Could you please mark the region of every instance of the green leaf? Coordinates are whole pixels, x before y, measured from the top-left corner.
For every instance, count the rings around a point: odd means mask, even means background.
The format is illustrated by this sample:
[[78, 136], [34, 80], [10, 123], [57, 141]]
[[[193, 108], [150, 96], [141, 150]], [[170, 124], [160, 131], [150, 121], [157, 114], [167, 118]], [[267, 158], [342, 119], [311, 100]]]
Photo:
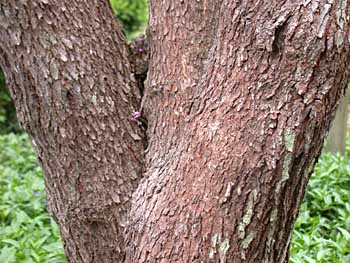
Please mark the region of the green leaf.
[[0, 258], [0, 262], [3, 263], [16, 263], [16, 259], [15, 255], [16, 249], [11, 247], [6, 246], [1, 248]]

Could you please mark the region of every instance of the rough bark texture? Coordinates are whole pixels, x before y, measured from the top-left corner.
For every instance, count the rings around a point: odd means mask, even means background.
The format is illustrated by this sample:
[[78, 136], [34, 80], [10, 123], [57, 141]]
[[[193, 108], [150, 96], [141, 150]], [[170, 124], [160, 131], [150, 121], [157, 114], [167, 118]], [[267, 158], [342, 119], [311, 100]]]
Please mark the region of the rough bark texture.
[[148, 32], [150, 59], [146, 88], [142, 103], [144, 115], [149, 121], [147, 150], [143, 150], [142, 131], [129, 123], [130, 113], [140, 108], [139, 91], [134, 80], [130, 56], [124, 38], [105, 1], [37, 1], [4, 1], [0, 5], [0, 33], [4, 39], [0, 44], [0, 65], [5, 71], [21, 121], [33, 139], [45, 173], [51, 210], [59, 222], [67, 254], [71, 262], [249, 262], [288, 263], [290, 234], [310, 175], [349, 75], [350, 9], [348, 1], [213, 1], [170, 1], [150, 0], [150, 18]]
[[142, 133], [136, 125], [130, 121], [131, 114], [139, 108], [141, 98], [128, 60], [129, 51], [124, 34], [116, 21], [107, 1], [28, 1], [0, 1], [0, 65], [4, 69], [20, 122], [32, 138], [39, 160], [45, 172], [45, 177], [49, 208], [59, 224], [67, 256], [71, 262], [122, 262], [124, 254], [123, 230], [132, 193], [142, 173], [143, 152]]
[[[348, 75], [349, 57], [349, 7], [343, 0], [332, 3], [311, 1], [199, 1], [195, 4], [191, 1], [170, 2], [166, 5], [161, 1], [150, 1], [149, 33], [151, 52], [148, 87], [145, 106], [149, 122], [149, 148], [146, 158], [147, 172], [133, 198], [130, 231], [127, 258], [131, 262], [286, 262], [288, 254], [290, 235], [309, 175], [320, 152], [336, 103], [344, 89]], [[204, 50], [205, 56], [194, 57]]]

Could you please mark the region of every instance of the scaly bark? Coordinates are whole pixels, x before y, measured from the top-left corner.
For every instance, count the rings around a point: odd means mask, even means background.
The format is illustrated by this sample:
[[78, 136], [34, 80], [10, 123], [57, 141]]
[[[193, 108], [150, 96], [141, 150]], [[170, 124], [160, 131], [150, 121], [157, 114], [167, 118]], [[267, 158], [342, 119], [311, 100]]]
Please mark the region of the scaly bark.
[[134, 78], [134, 67], [122, 32], [105, 1], [46, 1], [36, 2], [23, 0], [18, 3], [6, 0], [0, 4], [0, 34], [5, 38], [0, 44], [0, 65], [5, 71], [21, 122], [33, 138], [38, 155], [44, 169], [51, 210], [59, 222], [68, 257], [71, 262], [249, 262], [288, 263], [290, 236], [310, 173], [321, 150], [322, 143], [349, 75], [349, 4], [345, 1], [218, 1], [168, 1], [150, 0], [150, 18], [148, 32], [150, 59], [145, 93], [142, 99], [143, 113], [149, 122], [148, 141], [144, 165], [142, 131], [129, 121], [132, 112], [140, 109], [140, 93]]
[[143, 150], [143, 132], [130, 120], [131, 114], [139, 108], [141, 97], [134, 78], [129, 60], [129, 49], [122, 29], [116, 21], [107, 1], [6, 1], [0, 2], [0, 65], [4, 69], [20, 122], [31, 137], [40, 163], [44, 170], [49, 209], [59, 224], [69, 262], [122, 262], [125, 254], [123, 233], [132, 193], [142, 174]]
[[[277, 263], [288, 262], [290, 236], [305, 189], [307, 182], [320, 151], [337, 103], [344, 90], [349, 73], [349, 5], [342, 1], [323, 2], [306, 1], [199, 1], [194, 5], [192, 1], [170, 2], [166, 4], [156, 0], [151, 0], [150, 31], [151, 60], [150, 64], [148, 96], [144, 107], [148, 110], [150, 146], [146, 158], [147, 172], [133, 198], [127, 250], [127, 262], [262, 262]], [[190, 59], [194, 53], [208, 49], [205, 59]], [[206, 7], [209, 3], [219, 9], [212, 19], [204, 20], [213, 12]], [[202, 48], [197, 41], [202, 37], [211, 40]], [[197, 23], [204, 27], [211, 25], [210, 30], [198, 30]], [[201, 77], [196, 81], [197, 72]]]

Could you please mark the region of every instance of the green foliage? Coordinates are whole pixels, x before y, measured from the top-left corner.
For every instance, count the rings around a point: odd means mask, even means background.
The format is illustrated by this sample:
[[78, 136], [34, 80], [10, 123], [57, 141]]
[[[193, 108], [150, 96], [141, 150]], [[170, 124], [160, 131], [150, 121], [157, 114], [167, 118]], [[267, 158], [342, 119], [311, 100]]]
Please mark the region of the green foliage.
[[[29, 143], [26, 135], [0, 135], [0, 263], [29, 263], [34, 262], [39, 263], [66, 262], [63, 252], [63, 248], [60, 240], [58, 227], [48, 214], [44, 190], [44, 184], [41, 170], [37, 165], [34, 153]], [[322, 155], [309, 182], [308, 189], [294, 230], [291, 249], [291, 263], [350, 263], [350, 139], [349, 137], [347, 147], [347, 156], [326, 154]]]
[[147, 21], [147, 0], [110, 0], [111, 5], [118, 19], [121, 23], [127, 35], [131, 38], [138, 32], [143, 31], [144, 28]]
[[0, 135], [0, 263], [50, 263], [54, 262], [61, 263], [66, 262], [63, 252], [63, 248], [59, 236], [59, 230], [56, 224], [48, 214], [44, 189], [44, 183], [41, 169], [37, 165], [36, 159], [32, 148], [29, 143], [26, 135]]
[[17, 121], [15, 109], [9, 93], [6, 87], [5, 78], [3, 73], [0, 68], [0, 134], [4, 134], [12, 132], [18, 133], [20, 130]]
[[292, 256], [291, 263], [350, 263], [350, 139], [347, 142], [347, 152], [345, 156], [323, 153], [310, 180], [305, 198], [301, 208], [299, 216], [295, 226], [292, 241], [291, 252]]

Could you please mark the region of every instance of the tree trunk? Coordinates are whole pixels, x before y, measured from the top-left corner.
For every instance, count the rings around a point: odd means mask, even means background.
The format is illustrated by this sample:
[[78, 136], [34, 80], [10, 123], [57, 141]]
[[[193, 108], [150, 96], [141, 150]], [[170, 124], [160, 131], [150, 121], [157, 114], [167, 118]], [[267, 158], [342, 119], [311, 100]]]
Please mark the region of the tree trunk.
[[[0, 5], [0, 33], [3, 39], [0, 45], [0, 66], [4, 69], [20, 120], [30, 135], [45, 173], [50, 209], [60, 226], [67, 256], [71, 262], [255, 262], [288, 263], [290, 237], [307, 182], [319, 154], [338, 101], [344, 92], [349, 73], [349, 5], [343, 1], [318, 2], [314, 1], [168, 1], [150, 0], [150, 19], [147, 33], [150, 47], [149, 71], [142, 103], [126, 41], [106, 1], [17, 1], [3, 0]], [[129, 117], [140, 108], [148, 121], [147, 139], [149, 147], [144, 151], [145, 138], [142, 131]]]
[[128, 60], [129, 52], [124, 34], [116, 21], [107, 1], [44, 1], [31, 1], [1, 1], [0, 32], [2, 39], [0, 46], [0, 63], [5, 72], [20, 123], [30, 135], [40, 163], [44, 171], [49, 208], [59, 225], [67, 256], [70, 262], [122, 262], [125, 254], [123, 233], [132, 193], [142, 174], [143, 152], [142, 132], [129, 121], [130, 117], [139, 107], [141, 98]]

